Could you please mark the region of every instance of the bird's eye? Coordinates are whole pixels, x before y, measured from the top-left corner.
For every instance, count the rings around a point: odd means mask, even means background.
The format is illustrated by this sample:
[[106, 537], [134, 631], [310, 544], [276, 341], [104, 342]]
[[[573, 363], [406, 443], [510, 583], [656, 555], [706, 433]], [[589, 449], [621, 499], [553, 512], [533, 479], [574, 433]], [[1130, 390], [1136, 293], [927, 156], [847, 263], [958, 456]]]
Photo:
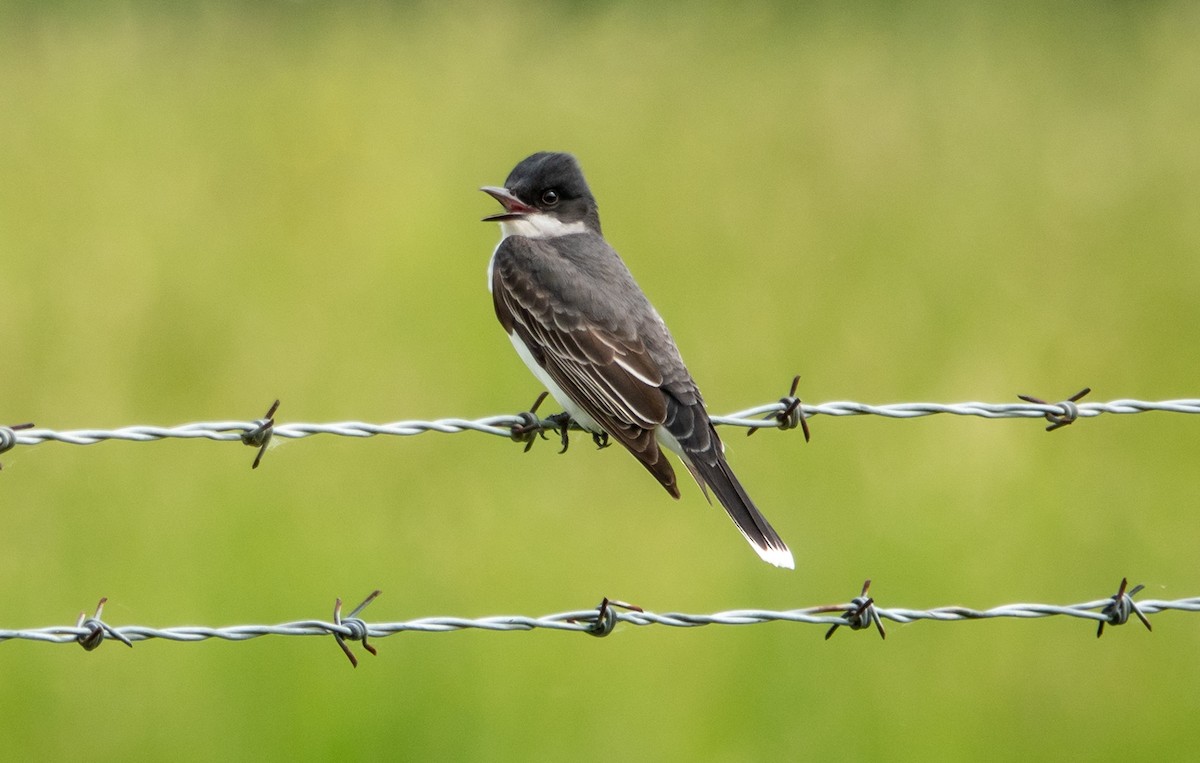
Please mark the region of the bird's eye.
[[541, 199], [542, 203], [548, 206], [552, 206], [558, 203], [559, 199], [559, 195], [554, 189], [550, 189], [543, 192]]

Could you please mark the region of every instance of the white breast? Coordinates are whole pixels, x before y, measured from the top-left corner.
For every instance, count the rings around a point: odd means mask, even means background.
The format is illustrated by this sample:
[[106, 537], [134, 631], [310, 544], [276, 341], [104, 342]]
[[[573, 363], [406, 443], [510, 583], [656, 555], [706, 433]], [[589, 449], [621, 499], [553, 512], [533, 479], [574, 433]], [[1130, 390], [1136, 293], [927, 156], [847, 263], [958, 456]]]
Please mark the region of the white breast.
[[[495, 257], [500, 245], [508, 236], [517, 235], [529, 238], [548, 238], [586, 232], [586, 226], [582, 221], [566, 224], [551, 216], [543, 214], [531, 214], [519, 219], [500, 222], [501, 237], [489, 260], [487, 274], [488, 291], [492, 293]], [[541, 382], [560, 406], [579, 424], [590, 431], [598, 433], [604, 431], [593, 418], [577, 406], [540, 365], [522, 339], [514, 331], [508, 335], [518, 354], [537, 379]]]
[[565, 392], [536, 361], [533, 355], [519, 335], [515, 331], [508, 336], [518, 354], [533, 374], [544, 386], [562, 409], [568, 413], [579, 425], [592, 432], [599, 433], [604, 430], [593, 418], [576, 405]]

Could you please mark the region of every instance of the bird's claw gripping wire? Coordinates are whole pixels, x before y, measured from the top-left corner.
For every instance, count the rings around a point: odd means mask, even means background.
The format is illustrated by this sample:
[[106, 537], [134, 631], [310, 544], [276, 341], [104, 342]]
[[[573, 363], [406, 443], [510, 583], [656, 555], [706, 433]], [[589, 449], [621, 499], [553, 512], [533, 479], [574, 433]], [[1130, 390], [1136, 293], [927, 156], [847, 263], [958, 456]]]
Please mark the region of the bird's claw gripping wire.
[[[538, 436], [547, 440], [546, 431], [551, 428], [559, 435], [561, 444], [560, 454], [565, 453], [569, 446], [569, 432], [573, 429], [584, 431], [571, 417], [567, 412], [549, 415], [544, 420], [537, 415], [537, 409], [547, 396], [548, 392], [543, 391], [537, 398], [529, 410], [518, 414], [519, 423], [511, 425], [510, 437], [513, 441], [525, 443], [524, 452], [529, 452]], [[604, 432], [597, 433], [589, 432], [598, 448], [605, 448], [610, 444], [608, 434]]]
[[563, 455], [569, 447], [569, 431], [574, 423], [569, 414], [565, 412], [560, 413], [547, 416], [546, 420], [551, 426], [560, 436], [561, 447], [558, 453]]
[[[784, 407], [779, 411], [770, 415], [769, 419], [773, 418], [777, 423], [777, 428], [781, 430], [790, 430], [798, 426], [802, 429], [806, 443], [811, 440], [811, 435], [801, 401], [796, 395], [800, 378], [797, 374], [792, 381], [788, 395], [781, 398], [779, 402]], [[747, 437], [758, 431], [758, 426], [747, 431]]]
[[1050, 422], [1045, 431], [1050, 432], [1062, 427], [1067, 426], [1075, 422], [1079, 414], [1077, 402], [1092, 391], [1086, 387], [1066, 400], [1056, 403], [1050, 403], [1044, 400], [1031, 396], [1019, 394], [1019, 398], [1027, 402], [1040, 405], [1057, 406], [1062, 411], [1049, 411], [1044, 414], [1045, 419]]
[[[874, 606], [874, 599], [867, 595], [872, 581], [868, 579], [864, 582], [860, 596], [854, 598], [844, 610], [845, 625], [852, 630], [860, 630], [875, 625], [882, 639], [886, 639], [886, 633], [879, 615]], [[836, 623], [824, 635], [827, 641], [843, 623]]]
[[252, 469], [257, 469], [265, 452], [269, 445], [273, 434], [274, 416], [281, 402], [277, 398], [270, 407], [263, 418], [255, 420], [255, 427], [241, 435], [242, 443], [252, 447], [257, 447], [258, 451], [252, 465]]
[[1140, 584], [1127, 591], [1127, 578], [1123, 578], [1121, 582], [1117, 593], [1112, 597], [1110, 602], [1100, 613], [1108, 618], [1099, 622], [1097, 633], [1097, 639], [1102, 635], [1106, 624], [1115, 626], [1125, 624], [1131, 614], [1135, 614], [1148, 631], [1152, 631], [1151, 624], [1131, 597], [1135, 595], [1143, 589], [1144, 585]]

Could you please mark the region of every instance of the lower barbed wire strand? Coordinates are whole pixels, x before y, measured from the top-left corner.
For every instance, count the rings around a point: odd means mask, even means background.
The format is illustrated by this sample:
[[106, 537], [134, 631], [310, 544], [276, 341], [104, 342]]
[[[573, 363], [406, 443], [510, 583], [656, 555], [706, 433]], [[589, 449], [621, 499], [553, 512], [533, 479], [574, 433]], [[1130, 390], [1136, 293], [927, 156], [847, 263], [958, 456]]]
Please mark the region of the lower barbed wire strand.
[[[406, 633], [445, 633], [472, 629], [488, 631], [530, 631], [540, 629], [585, 632], [593, 630], [597, 610], [589, 609], [539, 616], [510, 615], [475, 618], [449, 617], [430, 617], [398, 622], [366, 623], [367, 635], [376, 638]], [[661, 613], [622, 610], [614, 613], [618, 623], [635, 626], [661, 626], [685, 628], [720, 625], [741, 626], [776, 622], [827, 626], [847, 623], [844, 614], [854, 608], [851, 603], [782, 611], [749, 609], [725, 611], [711, 614]], [[158, 628], [134, 625], [108, 627], [132, 643], [154, 639], [182, 642], [194, 642], [216, 639], [237, 642], [268, 636], [327, 636], [338, 633], [345, 637], [354, 635], [347, 626], [319, 620], [304, 620], [273, 625], [189, 626]], [[880, 618], [902, 624], [920, 621], [945, 622], [1008, 618], [1025, 619], [1063, 616], [1104, 622], [1112, 619], [1104, 610], [1113, 603], [1112, 597], [1073, 605], [1026, 603], [1010, 604], [983, 610], [952, 606], [930, 609], [874, 608]], [[22, 640], [52, 643], [72, 643], [89, 633], [89, 628], [74, 626], [51, 626], [41, 628], [0, 631], [0, 641]], [[1145, 600], [1136, 602], [1142, 614], [1151, 615], [1167, 611], [1200, 612], [1200, 596], [1175, 600]]]

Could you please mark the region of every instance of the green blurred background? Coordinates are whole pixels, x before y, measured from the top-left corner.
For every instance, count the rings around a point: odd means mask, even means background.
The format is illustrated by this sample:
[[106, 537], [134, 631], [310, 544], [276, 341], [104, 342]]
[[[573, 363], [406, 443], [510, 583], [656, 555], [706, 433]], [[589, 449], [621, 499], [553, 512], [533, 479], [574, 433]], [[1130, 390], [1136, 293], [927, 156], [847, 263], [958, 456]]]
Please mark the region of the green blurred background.
[[[600, 201], [606, 232], [670, 324], [715, 413], [777, 399], [798, 371], [806, 401], [1011, 401], [1019, 391], [1058, 400], [1089, 384], [1095, 399], [1196, 397], [1200, 332], [1200, 8], [1192, 3], [685, 5], [495, 3], [434, 4], [15, 4], [0, 8], [0, 419], [59, 429], [255, 418], [278, 396], [281, 421], [388, 420], [519, 412], [539, 391], [495, 323], [483, 273], [498, 231], [477, 221], [496, 207], [477, 187], [501, 182], [518, 159], [541, 148], [576, 152]], [[1124, 575], [1163, 599], [1197, 595], [1198, 423], [1185, 416], [1095, 418], [1047, 436], [1038, 421], [814, 419], [811, 445], [796, 433], [728, 434], [730, 460], [798, 557], [794, 574], [765, 566], [691, 485], [676, 504], [626, 455], [579, 442], [564, 456], [477, 435], [287, 441], [253, 473], [249, 448], [203, 441], [20, 448], [1, 456], [0, 628], [66, 624], [106, 594], [112, 624], [221, 625], [328, 617], [334, 599], [385, 591], [365, 614], [375, 622], [438, 615], [540, 614], [592, 606], [606, 594], [658, 611], [788, 608], [849, 600], [867, 576], [885, 607], [1081, 601], [1106, 597]], [[0, 644], [0, 715], [6, 756], [56, 758], [606, 758], [611, 755], [748, 761], [770, 757], [1051, 758], [1106, 752], [1161, 760], [1194, 736], [1200, 620], [1164, 613], [1150, 635], [1136, 624], [1095, 637], [1092, 623], [1066, 620], [890, 625], [888, 638], [785, 624], [691, 630], [623, 627], [606, 640], [556, 632], [399, 635], [353, 671], [329, 638], [107, 645], [95, 652], [23, 641]]]

